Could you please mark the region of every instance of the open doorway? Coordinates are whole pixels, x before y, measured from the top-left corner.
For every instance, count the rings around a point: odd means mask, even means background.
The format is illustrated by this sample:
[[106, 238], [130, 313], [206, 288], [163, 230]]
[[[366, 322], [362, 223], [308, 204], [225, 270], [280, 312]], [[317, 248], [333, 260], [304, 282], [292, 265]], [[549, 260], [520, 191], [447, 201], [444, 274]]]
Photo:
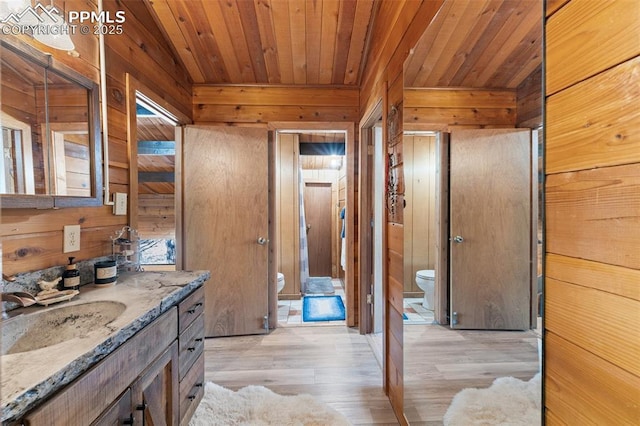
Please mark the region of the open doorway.
[[373, 351], [380, 365], [382, 365], [384, 349], [383, 341], [384, 319], [384, 264], [385, 228], [386, 218], [384, 205], [385, 187], [385, 149], [383, 141], [382, 105], [380, 101], [373, 109], [360, 129], [361, 146], [360, 153], [361, 160], [359, 173], [361, 193], [359, 206], [361, 221], [359, 229], [361, 237], [360, 256], [362, 260], [360, 265], [361, 287], [361, 332], [366, 334]]
[[[279, 275], [278, 290], [278, 325], [285, 326], [331, 324], [347, 324], [349, 302], [347, 296], [347, 232], [346, 228], [347, 192], [347, 172], [346, 149], [347, 133], [343, 130], [281, 130], [276, 133], [276, 227], [277, 239], [276, 262]], [[321, 304], [326, 315], [312, 315], [316, 303]]]
[[139, 233], [141, 251], [140, 262], [143, 270], [181, 270], [181, 265], [179, 244], [175, 243], [179, 236], [179, 230], [176, 225], [180, 220], [180, 197], [179, 184], [176, 180], [176, 163], [179, 157], [181, 128], [179, 124], [186, 124], [189, 119], [163, 100], [151, 90], [130, 76], [127, 76], [128, 136], [130, 166], [129, 185], [129, 225]]

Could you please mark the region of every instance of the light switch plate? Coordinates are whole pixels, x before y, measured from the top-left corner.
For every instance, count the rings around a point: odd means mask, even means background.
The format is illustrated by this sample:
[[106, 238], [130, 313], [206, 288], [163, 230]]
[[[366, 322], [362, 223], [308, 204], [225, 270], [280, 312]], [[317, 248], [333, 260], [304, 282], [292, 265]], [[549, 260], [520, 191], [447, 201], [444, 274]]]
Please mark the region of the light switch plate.
[[114, 193], [114, 198], [113, 215], [127, 215], [127, 193]]
[[64, 228], [64, 234], [63, 253], [75, 252], [80, 250], [80, 239], [81, 225], [65, 225]]

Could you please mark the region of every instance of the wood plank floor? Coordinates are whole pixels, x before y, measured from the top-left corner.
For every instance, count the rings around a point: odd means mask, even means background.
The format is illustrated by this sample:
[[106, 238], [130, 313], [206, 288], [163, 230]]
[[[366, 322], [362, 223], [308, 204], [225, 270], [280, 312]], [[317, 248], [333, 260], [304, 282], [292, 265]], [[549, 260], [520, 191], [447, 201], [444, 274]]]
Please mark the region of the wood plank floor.
[[[249, 385], [263, 385], [278, 393], [287, 395], [309, 393], [344, 414], [354, 425], [398, 425], [388, 400], [381, 387], [382, 373], [366, 337], [344, 326], [313, 326], [281, 327], [267, 335], [207, 339], [205, 343], [205, 379], [234, 390]], [[536, 335], [532, 332], [508, 332], [462, 331], [435, 325], [411, 325], [405, 327], [405, 413], [411, 425], [442, 425], [442, 418], [455, 394], [466, 387], [488, 387], [496, 377], [512, 376], [525, 380], [530, 379], [538, 370]]]
[[249, 385], [262, 385], [279, 394], [287, 395], [309, 393], [342, 413], [355, 425], [398, 425], [387, 397], [382, 390], [382, 373], [366, 338], [355, 330], [342, 326], [318, 326], [281, 327], [266, 335], [205, 339], [205, 379], [233, 390]]
[[454, 396], [462, 389], [471, 387], [482, 388], [489, 387], [496, 377], [512, 376], [524, 380], [529, 380], [539, 371], [537, 341], [535, 332], [453, 330], [447, 327], [436, 325], [410, 325], [404, 327], [404, 355], [405, 359], [404, 382], [404, 412], [410, 424], [423, 426], [442, 425], [442, 419]]

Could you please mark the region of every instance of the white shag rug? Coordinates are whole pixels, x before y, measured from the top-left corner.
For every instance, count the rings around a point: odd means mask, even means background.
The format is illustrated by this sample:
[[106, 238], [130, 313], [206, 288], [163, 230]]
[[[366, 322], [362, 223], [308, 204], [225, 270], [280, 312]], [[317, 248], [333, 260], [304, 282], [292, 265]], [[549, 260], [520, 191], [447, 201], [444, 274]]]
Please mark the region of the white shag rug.
[[443, 419], [445, 426], [497, 425], [510, 426], [537, 426], [541, 424], [541, 383], [540, 372], [527, 382], [511, 377], [502, 377], [495, 380], [489, 388], [481, 389], [470, 388], [463, 390], [456, 394]]
[[317, 401], [310, 395], [306, 394], [287, 396], [277, 394], [262, 386], [247, 386], [235, 392], [210, 382], [206, 382], [204, 396], [190, 422], [190, 426], [260, 426], [267, 425], [290, 426], [346, 426], [351, 424], [344, 416], [324, 403]]

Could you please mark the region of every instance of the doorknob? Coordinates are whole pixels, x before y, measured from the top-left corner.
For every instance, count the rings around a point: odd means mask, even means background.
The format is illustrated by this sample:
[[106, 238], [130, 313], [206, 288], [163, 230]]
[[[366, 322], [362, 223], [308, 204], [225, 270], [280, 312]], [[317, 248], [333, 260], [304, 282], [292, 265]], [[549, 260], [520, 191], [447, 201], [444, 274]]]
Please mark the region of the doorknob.
[[463, 237], [458, 235], [453, 238], [453, 241], [457, 243], [461, 243], [465, 240], [464, 239]]
[[259, 245], [263, 245], [267, 244], [269, 240], [262, 237], [259, 237], [257, 240], [257, 242]]

